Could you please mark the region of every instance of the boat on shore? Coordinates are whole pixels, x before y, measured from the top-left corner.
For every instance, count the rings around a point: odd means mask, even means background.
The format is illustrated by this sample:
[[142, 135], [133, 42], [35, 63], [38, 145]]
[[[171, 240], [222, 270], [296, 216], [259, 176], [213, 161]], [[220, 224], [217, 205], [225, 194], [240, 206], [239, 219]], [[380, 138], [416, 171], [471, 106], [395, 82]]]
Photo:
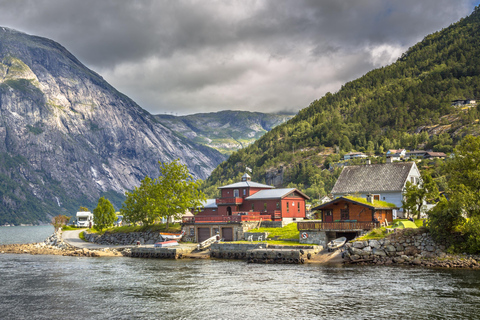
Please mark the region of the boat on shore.
[[330, 241], [327, 245], [328, 252], [329, 251], [333, 251], [343, 246], [347, 240], [347, 238], [345, 237], [341, 237]]
[[168, 233], [160, 232], [161, 237], [166, 241], [169, 240], [179, 240], [184, 236], [185, 232], [183, 229], [181, 233]]
[[166, 241], [158, 242], [154, 244], [154, 247], [157, 248], [161, 248], [173, 246], [177, 246], [180, 244], [175, 240], [168, 240]]

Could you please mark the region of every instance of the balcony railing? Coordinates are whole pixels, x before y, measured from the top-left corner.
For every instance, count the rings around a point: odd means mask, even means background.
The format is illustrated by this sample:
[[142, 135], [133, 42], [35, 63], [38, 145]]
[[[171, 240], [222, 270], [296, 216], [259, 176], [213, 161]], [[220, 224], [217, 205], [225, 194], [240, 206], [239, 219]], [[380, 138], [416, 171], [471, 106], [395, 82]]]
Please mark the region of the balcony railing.
[[327, 230], [325, 231], [332, 230], [370, 230], [378, 227], [381, 224], [370, 221], [349, 221], [331, 222], [309, 221], [303, 221], [297, 223], [297, 230], [321, 230], [319, 231]]
[[243, 198], [237, 197], [232, 197], [230, 198], [220, 198], [216, 199], [216, 204], [219, 205], [241, 205], [243, 202]]
[[245, 215], [241, 215], [235, 214], [230, 216], [221, 216], [217, 215], [207, 216], [183, 217], [182, 220], [183, 223], [236, 223], [248, 221], [271, 221], [272, 216], [268, 214], [269, 215], [263, 215], [257, 214], [253, 215], [251, 214]]

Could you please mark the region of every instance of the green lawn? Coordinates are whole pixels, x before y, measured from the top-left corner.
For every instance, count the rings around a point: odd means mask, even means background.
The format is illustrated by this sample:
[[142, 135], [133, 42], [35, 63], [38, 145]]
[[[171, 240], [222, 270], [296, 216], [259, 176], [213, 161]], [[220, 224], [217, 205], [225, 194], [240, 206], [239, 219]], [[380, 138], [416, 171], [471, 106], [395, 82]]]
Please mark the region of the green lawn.
[[[357, 239], [359, 240], [376, 240], [385, 238], [388, 233], [385, 227], [380, 227], [382, 228], [377, 228], [372, 230], [368, 233], [361, 237]], [[418, 219], [414, 220], [416, 226], [420, 228], [421, 227], [423, 227], [423, 223], [424, 219]], [[398, 221], [407, 221], [407, 219], [395, 219], [388, 225], [390, 226], [392, 225]]]
[[253, 229], [248, 232], [267, 232], [269, 233], [268, 238], [271, 238], [278, 237], [278, 239], [299, 239], [299, 232], [297, 229], [297, 224], [295, 223], [291, 223], [286, 226], [282, 228], [263, 228]]

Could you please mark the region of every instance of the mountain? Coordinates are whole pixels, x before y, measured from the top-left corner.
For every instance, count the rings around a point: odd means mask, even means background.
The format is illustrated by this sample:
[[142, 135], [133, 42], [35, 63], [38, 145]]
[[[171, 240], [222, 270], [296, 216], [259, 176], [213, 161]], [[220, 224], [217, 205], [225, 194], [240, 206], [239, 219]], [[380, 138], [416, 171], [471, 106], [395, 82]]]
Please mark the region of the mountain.
[[171, 130], [134, 102], [107, 83], [102, 77], [85, 66], [63, 47], [52, 40], [29, 35], [6, 28], [0, 28], [0, 223], [33, 223], [49, 221], [50, 217], [59, 214], [74, 215], [80, 205], [93, 209], [99, 196], [106, 196], [119, 209], [125, 191], [133, 188], [146, 175], [158, 177], [158, 161], [166, 162], [179, 158], [196, 178], [205, 179], [210, 173], [226, 157], [215, 150], [192, 141]]
[[234, 152], [251, 144], [273, 128], [291, 119], [294, 115], [290, 114], [269, 114], [256, 112], [238, 111], [220, 111], [222, 112], [203, 113], [184, 116], [160, 115], [155, 116], [160, 123], [181, 135], [200, 144], [213, 148], [224, 154], [229, 155]]
[[218, 186], [240, 178], [245, 166], [253, 168], [253, 180], [280, 186], [296, 186], [315, 198], [330, 191], [340, 170], [326, 170], [331, 162], [339, 160], [344, 152], [354, 151], [381, 154], [391, 148], [417, 149], [422, 148], [450, 152], [458, 141], [467, 134], [479, 135], [480, 108], [474, 104], [458, 107], [451, 105], [454, 100], [480, 98], [480, 6], [471, 15], [444, 29], [428, 36], [405, 52], [395, 63], [369, 72], [358, 79], [347, 83], [336, 93], [329, 93], [315, 101], [288, 122], [275, 128], [251, 145], [232, 154], [229, 159], [214, 170], [204, 186], [206, 192], [212, 197]]

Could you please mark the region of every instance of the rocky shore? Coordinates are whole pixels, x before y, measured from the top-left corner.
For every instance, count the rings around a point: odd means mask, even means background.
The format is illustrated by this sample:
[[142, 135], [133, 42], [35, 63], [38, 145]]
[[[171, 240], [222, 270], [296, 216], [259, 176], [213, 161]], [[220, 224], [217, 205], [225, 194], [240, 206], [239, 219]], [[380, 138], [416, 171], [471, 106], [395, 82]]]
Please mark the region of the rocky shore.
[[61, 231], [57, 231], [42, 242], [29, 244], [16, 244], [0, 245], [0, 254], [4, 254], [8, 253], [19, 254], [46, 255], [78, 256], [79, 257], [94, 257], [117, 256], [122, 256], [121, 252], [114, 249], [91, 250], [87, 249], [77, 249], [66, 243], [62, 240]]
[[357, 264], [366, 265], [370, 264], [379, 265], [406, 265], [430, 267], [453, 268], [461, 268], [480, 269], [480, 256], [476, 255], [453, 255], [445, 253], [445, 246], [441, 244], [440, 245], [435, 243], [425, 229], [420, 228], [418, 229], [400, 229], [383, 239], [377, 240], [354, 241], [346, 244], [344, 255], [344, 262], [348, 264]]
[[[383, 239], [377, 240], [354, 241], [346, 244], [344, 252], [338, 257], [340, 264], [342, 255], [344, 264], [371, 265], [396, 265], [430, 267], [451, 268], [480, 269], [480, 255], [453, 255], [445, 253], [445, 246], [441, 244], [436, 244], [424, 228], [417, 229], [400, 229]], [[49, 237], [41, 243], [0, 245], [0, 253], [29, 254], [35, 255], [39, 254], [86, 257], [112, 257], [131, 256], [131, 249], [120, 251], [108, 248], [99, 250], [77, 249], [62, 240], [60, 230]], [[148, 244], [155, 240], [156, 234], [149, 234], [140, 233], [131, 235], [125, 234], [108, 235], [96, 238], [97, 242], [112, 244], [141, 242], [143, 244]], [[311, 260], [322, 260], [326, 255], [318, 255], [314, 254]], [[90, 234], [86, 233], [88, 238], [93, 238]], [[210, 257], [208, 253], [205, 257]]]

